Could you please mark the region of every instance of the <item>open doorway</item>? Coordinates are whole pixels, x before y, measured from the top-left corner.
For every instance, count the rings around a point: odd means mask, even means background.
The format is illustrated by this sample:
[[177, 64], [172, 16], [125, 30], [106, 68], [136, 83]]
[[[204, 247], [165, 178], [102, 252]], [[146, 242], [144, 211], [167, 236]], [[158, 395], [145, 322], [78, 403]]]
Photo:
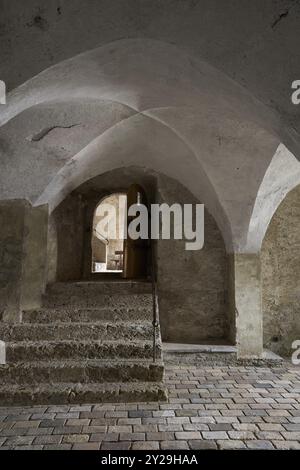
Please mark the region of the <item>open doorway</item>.
[[128, 234], [127, 226], [134, 220], [136, 216], [127, 216], [127, 208], [132, 206], [147, 205], [146, 195], [144, 190], [139, 184], [132, 184], [126, 192], [117, 192], [104, 197], [97, 205], [93, 215], [91, 245], [92, 250], [91, 269], [91, 274], [110, 274], [119, 276], [128, 279], [143, 279], [147, 278], [148, 272], [148, 249], [149, 245], [148, 240], [142, 239], [131, 239]]
[[[123, 193], [114, 193], [102, 199], [95, 209], [93, 220], [92, 237], [92, 273], [123, 273], [124, 248], [124, 239], [123, 235], [125, 230], [125, 218], [126, 202], [127, 196]], [[108, 212], [105, 210], [108, 206], [114, 210]]]

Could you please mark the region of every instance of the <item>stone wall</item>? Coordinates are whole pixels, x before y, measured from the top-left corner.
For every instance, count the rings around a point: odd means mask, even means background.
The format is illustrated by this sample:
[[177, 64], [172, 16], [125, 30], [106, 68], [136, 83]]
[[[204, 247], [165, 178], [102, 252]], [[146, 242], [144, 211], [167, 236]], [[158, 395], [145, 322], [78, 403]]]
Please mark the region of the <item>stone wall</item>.
[[48, 271], [49, 281], [53, 282], [54, 280], [61, 281], [78, 280], [82, 278], [83, 258], [84, 216], [84, 206], [79, 195], [73, 194], [65, 199], [52, 214], [49, 226], [48, 239]]
[[[157, 245], [157, 259], [158, 281], [160, 308], [160, 320], [163, 340], [168, 342], [189, 343], [201, 343], [228, 342], [229, 333], [229, 323], [227, 303], [227, 259], [224, 243], [220, 232], [214, 220], [209, 213], [205, 210], [205, 243], [203, 249], [199, 251], [185, 251], [185, 240], [158, 240]], [[188, 190], [174, 180], [163, 176], [158, 176], [158, 202], [175, 203], [199, 203]]]
[[264, 346], [277, 353], [287, 356], [291, 355], [291, 345], [293, 341], [300, 338], [300, 315], [299, 311], [300, 297], [300, 185], [288, 194], [277, 210], [271, 221], [264, 240], [261, 253], [262, 269], [262, 297], [264, 336]]

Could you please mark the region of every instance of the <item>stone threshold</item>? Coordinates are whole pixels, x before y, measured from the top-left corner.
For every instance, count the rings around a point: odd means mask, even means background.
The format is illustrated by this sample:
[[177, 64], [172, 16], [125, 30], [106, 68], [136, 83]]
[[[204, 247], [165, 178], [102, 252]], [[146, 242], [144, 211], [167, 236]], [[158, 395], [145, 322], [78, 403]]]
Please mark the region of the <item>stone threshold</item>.
[[[163, 342], [162, 348], [164, 353], [173, 354], [197, 354], [201, 353], [236, 354], [237, 352], [237, 347], [232, 345], [222, 345], [214, 344], [216, 345], [202, 344], [191, 344], [171, 343]], [[280, 356], [269, 350], [264, 350], [263, 353], [262, 359], [282, 362], [283, 358]]]

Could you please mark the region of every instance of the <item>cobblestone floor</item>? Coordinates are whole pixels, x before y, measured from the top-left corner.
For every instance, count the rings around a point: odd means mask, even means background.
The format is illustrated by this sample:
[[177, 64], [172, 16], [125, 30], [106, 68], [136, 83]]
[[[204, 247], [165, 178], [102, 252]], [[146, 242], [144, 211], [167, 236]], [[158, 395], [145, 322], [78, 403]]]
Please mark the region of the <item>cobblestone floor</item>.
[[144, 449], [148, 450], [173, 449], [300, 449], [300, 369], [287, 364], [273, 368], [259, 367], [213, 366], [175, 365], [169, 364], [166, 371], [166, 381], [169, 391], [169, 399], [167, 403], [150, 403], [48, 406], [0, 408], [0, 449], [122, 449]]

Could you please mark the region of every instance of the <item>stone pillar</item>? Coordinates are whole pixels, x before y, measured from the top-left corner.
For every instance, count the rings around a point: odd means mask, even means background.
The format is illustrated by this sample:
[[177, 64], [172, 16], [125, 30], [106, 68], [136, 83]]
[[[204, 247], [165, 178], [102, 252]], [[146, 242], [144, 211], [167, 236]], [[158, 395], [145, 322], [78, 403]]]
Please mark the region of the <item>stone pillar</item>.
[[261, 294], [261, 279], [260, 258], [259, 254], [240, 254], [234, 253], [231, 258], [231, 272], [230, 279], [231, 283], [230, 290], [230, 304], [233, 311], [232, 317], [235, 317], [236, 337], [237, 353], [239, 358], [258, 358], [262, 357], [263, 349], [263, 324]]
[[0, 204], [0, 312], [2, 320], [8, 322], [17, 322], [21, 320], [20, 309], [21, 286], [22, 268], [23, 243], [25, 210], [26, 210], [27, 201], [16, 200], [11, 201], [1, 201]]
[[39, 307], [41, 299], [41, 295], [45, 286], [45, 278], [47, 259], [47, 234], [48, 212], [47, 206], [34, 208], [25, 200], [10, 200], [8, 201], [0, 201], [0, 318], [5, 322], [20, 322], [22, 309]]
[[44, 205], [37, 207], [28, 207], [25, 212], [24, 227], [23, 250], [22, 276], [20, 305], [22, 310], [27, 310], [37, 308], [41, 305], [42, 295], [45, 289], [47, 272], [47, 246], [48, 224], [48, 206]]

